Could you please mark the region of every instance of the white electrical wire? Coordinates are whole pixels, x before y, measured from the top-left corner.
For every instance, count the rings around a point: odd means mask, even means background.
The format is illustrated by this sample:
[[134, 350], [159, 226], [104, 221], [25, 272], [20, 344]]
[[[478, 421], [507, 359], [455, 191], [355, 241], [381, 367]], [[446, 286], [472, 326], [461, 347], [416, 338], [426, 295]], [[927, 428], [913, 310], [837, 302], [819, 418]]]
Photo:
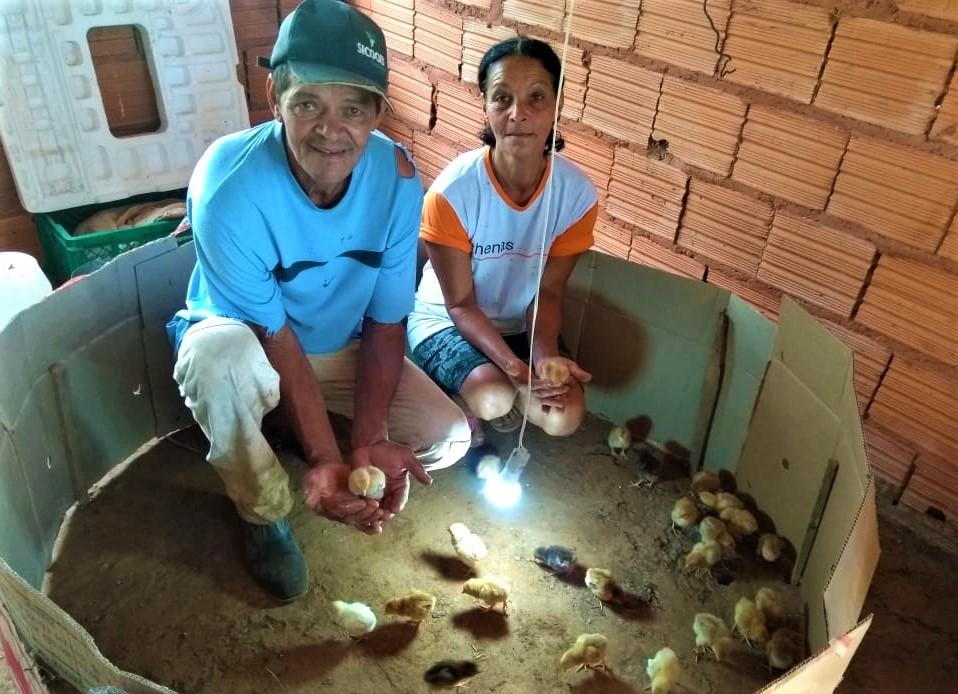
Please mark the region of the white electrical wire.
[[532, 398], [531, 382], [535, 366], [532, 359], [542, 277], [544, 266], [546, 239], [548, 235], [549, 215], [552, 197], [555, 163], [555, 142], [557, 137], [560, 108], [564, 87], [568, 49], [571, 32], [571, 24], [575, 9], [576, 0], [567, 0], [567, 11], [564, 23], [564, 40], [561, 58], [560, 76], [552, 129], [552, 141], [550, 147], [551, 161], [547, 163], [549, 170], [549, 179], [546, 183], [544, 220], [540, 246], [536, 288], [533, 303], [532, 325], [529, 332], [529, 366], [527, 384], [527, 394], [522, 423], [519, 432], [517, 448], [522, 449]]

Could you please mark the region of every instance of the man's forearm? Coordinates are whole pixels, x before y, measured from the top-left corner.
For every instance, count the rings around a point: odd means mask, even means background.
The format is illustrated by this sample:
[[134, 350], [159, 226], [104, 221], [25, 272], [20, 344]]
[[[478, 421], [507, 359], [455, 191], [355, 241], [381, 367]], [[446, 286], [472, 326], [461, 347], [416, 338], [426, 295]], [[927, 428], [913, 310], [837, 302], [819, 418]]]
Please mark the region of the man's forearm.
[[403, 371], [406, 339], [406, 331], [403, 323], [381, 324], [367, 318], [364, 323], [357, 366], [352, 441], [353, 449], [368, 446], [388, 439], [388, 429], [387, 425], [389, 409]]
[[293, 430], [302, 448], [307, 462], [311, 465], [330, 462], [341, 462], [341, 457], [329, 419], [321, 389], [307, 358], [293, 331], [287, 325], [271, 337], [267, 337], [264, 329], [254, 326], [254, 331], [259, 339], [270, 363], [280, 376], [280, 410]]

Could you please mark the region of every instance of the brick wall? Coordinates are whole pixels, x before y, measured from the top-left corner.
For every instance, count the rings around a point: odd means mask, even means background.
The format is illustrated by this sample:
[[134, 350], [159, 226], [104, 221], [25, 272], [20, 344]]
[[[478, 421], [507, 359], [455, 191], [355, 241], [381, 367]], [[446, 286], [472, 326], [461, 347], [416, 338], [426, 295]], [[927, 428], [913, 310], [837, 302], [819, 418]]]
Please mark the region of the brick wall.
[[[924, 511], [930, 506], [958, 519], [958, 273], [958, 10], [946, 0], [899, 0], [897, 4], [855, 0], [709, 0], [707, 17], [700, 0], [577, 0], [561, 130], [569, 143], [565, 154], [581, 165], [598, 187], [602, 205], [596, 247], [600, 251], [718, 285], [736, 293], [774, 320], [784, 293], [797, 299], [855, 351], [855, 385], [865, 422], [868, 450], [876, 473], [901, 489], [903, 501]], [[520, 33], [548, 39], [559, 48], [565, 12], [560, 0], [352, 0], [384, 27], [391, 64], [391, 94], [398, 111], [383, 128], [411, 149], [427, 182], [457, 153], [476, 146], [481, 114], [475, 76], [479, 57], [493, 41]], [[264, 95], [265, 72], [255, 65], [256, 56], [268, 54], [281, 18], [296, 5], [289, 0], [231, 0], [233, 21], [253, 123], [269, 118]], [[0, 248], [36, 249], [35, 231], [17, 201], [5, 159], [0, 159]]]

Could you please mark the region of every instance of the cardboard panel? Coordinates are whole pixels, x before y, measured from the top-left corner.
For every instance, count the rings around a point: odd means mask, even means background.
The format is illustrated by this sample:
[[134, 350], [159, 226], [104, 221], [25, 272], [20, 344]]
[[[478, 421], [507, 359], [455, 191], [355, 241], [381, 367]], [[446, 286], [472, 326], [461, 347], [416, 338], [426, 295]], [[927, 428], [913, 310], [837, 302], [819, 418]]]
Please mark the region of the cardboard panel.
[[747, 434], [750, 417], [771, 352], [776, 325], [752, 309], [739, 297], [730, 295], [726, 310], [729, 320], [728, 342], [724, 378], [705, 454], [704, 468], [712, 470], [727, 469], [734, 472], [738, 466], [741, 452]]
[[880, 556], [878, 541], [878, 525], [874, 481], [869, 481], [862, 504], [858, 511], [854, 527], [843, 549], [841, 557], [824, 592], [825, 611], [829, 639], [846, 632], [858, 619]]
[[37, 589], [41, 584], [46, 565], [38, 522], [29, 495], [22, 493], [27, 486], [17, 451], [13, 441], [5, 428], [0, 431], [0, 557], [8, 561], [15, 571]]
[[194, 244], [190, 242], [181, 247], [146, 261], [136, 267], [137, 290], [142, 318], [142, 340], [145, 352], [149, 395], [152, 399], [155, 416], [155, 435], [162, 436], [172, 431], [192, 424], [193, 420], [180, 395], [172, 376], [175, 355], [166, 335], [165, 326], [174, 313], [184, 305], [186, 286], [196, 258]]
[[759, 694], [829, 694], [835, 690], [841, 682], [850, 662], [854, 656], [873, 620], [870, 615], [851, 631], [837, 639], [832, 643], [761, 690]]
[[774, 358], [770, 364], [761, 389], [737, 472], [739, 490], [752, 495], [759, 507], [773, 518], [778, 534], [787, 538], [800, 553], [829, 461], [834, 454], [841, 430], [841, 421], [778, 359]]
[[834, 411], [838, 411], [846, 384], [846, 374], [852, 371], [852, 351], [833, 335], [821, 324], [789, 297], [783, 297], [778, 329], [773, 349], [774, 354], [827, 406]]

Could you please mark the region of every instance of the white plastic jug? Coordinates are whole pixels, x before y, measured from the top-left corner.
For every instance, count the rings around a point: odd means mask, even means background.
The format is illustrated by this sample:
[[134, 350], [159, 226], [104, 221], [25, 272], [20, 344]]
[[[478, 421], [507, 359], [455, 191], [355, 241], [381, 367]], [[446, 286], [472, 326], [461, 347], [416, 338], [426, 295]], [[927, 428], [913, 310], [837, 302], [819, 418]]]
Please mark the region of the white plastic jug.
[[22, 252], [6, 251], [0, 253], [0, 331], [4, 328], [13, 316], [42, 299], [52, 292], [52, 285], [33, 256]]

